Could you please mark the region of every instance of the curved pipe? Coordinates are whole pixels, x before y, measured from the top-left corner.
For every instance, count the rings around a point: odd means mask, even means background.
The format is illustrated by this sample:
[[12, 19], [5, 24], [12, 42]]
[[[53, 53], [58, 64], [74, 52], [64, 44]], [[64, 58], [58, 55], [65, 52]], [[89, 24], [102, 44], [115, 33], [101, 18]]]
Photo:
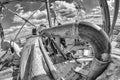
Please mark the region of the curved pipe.
[[107, 67], [108, 67], [110, 58], [111, 48], [110, 42], [108, 37], [106, 33], [98, 26], [94, 24], [87, 22], [81, 22], [79, 23], [73, 23], [59, 26], [51, 28], [44, 30], [43, 29], [40, 33], [40, 35], [48, 35], [48, 37], [50, 33], [51, 34], [55, 36], [58, 36], [66, 38], [66, 37], [69, 38], [75, 38], [80, 36], [82, 38], [89, 41], [91, 44], [94, 50], [94, 54], [95, 58], [93, 62], [88, 75], [87, 80], [95, 80], [98, 76], [102, 74]]
[[110, 14], [108, 4], [107, 5], [107, 0], [98, 0], [100, 5], [103, 19], [103, 28], [108, 35], [109, 35], [110, 31], [110, 25], [111, 27], [110, 22]]

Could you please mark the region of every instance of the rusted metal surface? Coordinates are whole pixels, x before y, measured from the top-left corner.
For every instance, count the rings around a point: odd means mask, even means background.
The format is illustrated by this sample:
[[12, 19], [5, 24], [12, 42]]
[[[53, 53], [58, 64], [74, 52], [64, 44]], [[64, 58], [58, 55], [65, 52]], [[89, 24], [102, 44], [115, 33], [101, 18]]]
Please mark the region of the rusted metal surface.
[[40, 32], [40, 35], [45, 35], [49, 36], [51, 34], [55, 36], [57, 36], [65, 38], [75, 38], [79, 36], [84, 39], [90, 42], [94, 50], [92, 51], [94, 51], [94, 55], [96, 60], [93, 61], [92, 65], [94, 65], [94, 70], [92, 66], [91, 65], [90, 71], [88, 75], [87, 80], [94, 80], [103, 73], [106, 68], [108, 67], [110, 59], [111, 47], [109, 39], [106, 33], [98, 26], [94, 24], [92, 24], [88, 22], [81, 22], [79, 23], [73, 23], [59, 26], [52, 28], [47, 29]]

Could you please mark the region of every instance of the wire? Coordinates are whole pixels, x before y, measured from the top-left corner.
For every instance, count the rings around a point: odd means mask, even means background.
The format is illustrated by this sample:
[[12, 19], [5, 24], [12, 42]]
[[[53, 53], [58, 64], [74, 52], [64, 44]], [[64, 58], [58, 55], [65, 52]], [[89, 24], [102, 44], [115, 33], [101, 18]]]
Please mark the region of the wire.
[[5, 9], [13, 13], [17, 16], [24, 20], [26, 22], [27, 22], [33, 26], [36, 27], [35, 25], [30, 22], [26, 19], [22, 17], [13, 11], [4, 6], [4, 10]]
[[[15, 37], [13, 41], [12, 39], [10, 42], [10, 46], [12, 42], [14, 42], [21, 31], [24, 26], [33, 15], [41, 8], [46, 4], [42, 4], [37, 10], [33, 12], [33, 14], [28, 18], [29, 19], [25, 21], [25, 22], [21, 27]], [[10, 10], [10, 12], [15, 13], [13, 14], [17, 14], [11, 10], [7, 8], [5, 9]], [[26, 20], [21, 17], [21, 16], [17, 16], [23, 19], [24, 20]], [[5, 56], [9, 50], [10, 49], [7, 50]], [[2, 6], [2, 7], [6, 8], [3, 6]], [[13, 45], [14, 45], [14, 44], [13, 43]], [[11, 46], [10, 47], [11, 49]]]
[[[42, 4], [37, 10], [33, 12], [33, 14], [27, 19], [29, 20], [37, 11], [45, 5], [46, 4]], [[15, 38], [14, 39], [15, 41], [17, 37], [24, 26], [27, 22], [25, 22], [20, 29], [17, 34]]]
[[30, 22], [28, 20], [41, 8], [46, 4], [42, 4], [37, 10], [32, 13], [34, 14], [30, 14], [32, 15], [27, 19], [24, 18], [19, 15], [13, 11], [4, 6], [3, 7], [7, 10], [11, 12], [19, 17], [25, 21], [25, 22], [19, 30], [15, 37], [13, 41], [15, 41], [17, 37], [23, 28], [24, 26], [27, 22], [31, 24], [32, 26], [36, 27], [38, 26], [36, 26]]

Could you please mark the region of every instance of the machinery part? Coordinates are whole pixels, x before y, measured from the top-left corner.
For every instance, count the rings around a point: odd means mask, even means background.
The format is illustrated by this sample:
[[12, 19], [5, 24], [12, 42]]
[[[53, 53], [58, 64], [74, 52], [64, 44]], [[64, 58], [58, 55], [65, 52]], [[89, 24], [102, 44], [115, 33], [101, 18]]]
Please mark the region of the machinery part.
[[37, 30], [38, 29], [34, 28], [32, 30], [32, 35], [37, 35]]
[[109, 38], [105, 32], [98, 26], [94, 24], [87, 22], [81, 22], [79, 23], [72, 23], [58, 26], [44, 30], [43, 29], [40, 33], [40, 35], [46, 35], [50, 37], [50, 34], [54, 34], [52, 35], [57, 36], [64, 38], [78, 38], [79, 36], [84, 39], [91, 43], [92, 46], [94, 50], [93, 49], [94, 56], [96, 60], [93, 60], [93, 61], [92, 65], [94, 65], [94, 69], [93, 70], [93, 66], [90, 67], [91, 70], [88, 75], [87, 80], [94, 80], [103, 73], [106, 68], [107, 68], [109, 64], [111, 59], [110, 55], [111, 51], [111, 47], [110, 43]]
[[42, 39], [40, 37], [39, 42], [39, 46], [41, 51], [46, 64], [49, 72], [51, 76], [52, 79], [55, 80], [59, 78], [59, 75], [58, 77], [56, 69], [53, 64], [50, 60], [50, 58], [47, 53], [48, 53], [45, 49], [43, 43], [42, 44]]
[[52, 44], [57, 48], [58, 52], [62, 55], [65, 60], [67, 60], [67, 58], [65, 54], [63, 54], [63, 52], [61, 50], [54, 41], [55, 40], [51, 39]]

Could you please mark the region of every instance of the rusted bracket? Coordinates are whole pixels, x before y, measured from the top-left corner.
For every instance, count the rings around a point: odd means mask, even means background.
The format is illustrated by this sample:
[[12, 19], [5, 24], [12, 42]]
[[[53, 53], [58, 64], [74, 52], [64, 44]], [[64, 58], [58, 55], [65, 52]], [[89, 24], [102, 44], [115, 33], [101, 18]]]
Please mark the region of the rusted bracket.
[[111, 50], [111, 46], [110, 41], [108, 36], [104, 31], [103, 29], [98, 26], [94, 24], [87, 22], [81, 22], [79, 23], [72, 23], [59, 26], [58, 26], [44, 30], [41, 31], [40, 34], [41, 35], [47, 34], [49, 37], [49, 34], [54, 34], [52, 35], [58, 36], [64, 38], [75, 38], [79, 36], [84, 39], [91, 43], [92, 46], [94, 50], [93, 49], [94, 53], [95, 59], [93, 59], [93, 62], [91, 68], [90, 66], [90, 71], [88, 75], [87, 76], [87, 80], [94, 80], [103, 73], [108, 66], [110, 62], [111, 58], [110, 56]]

